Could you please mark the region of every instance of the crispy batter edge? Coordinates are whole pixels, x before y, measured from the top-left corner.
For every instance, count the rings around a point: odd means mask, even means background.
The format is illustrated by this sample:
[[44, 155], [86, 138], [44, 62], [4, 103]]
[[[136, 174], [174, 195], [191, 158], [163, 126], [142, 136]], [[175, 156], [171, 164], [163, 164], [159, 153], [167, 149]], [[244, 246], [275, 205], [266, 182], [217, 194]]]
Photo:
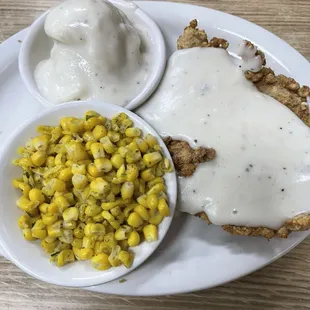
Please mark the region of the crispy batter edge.
[[[293, 79], [282, 75], [276, 75], [272, 69], [265, 67], [266, 61], [264, 53], [258, 50], [256, 54], [261, 56], [263, 61], [263, 66], [258, 72], [246, 71], [244, 76], [255, 85], [259, 91], [272, 97], [287, 107], [301, 119], [306, 125], [310, 127], [310, 114], [309, 107], [307, 103], [307, 97], [310, 96], [310, 87], [301, 85]], [[277, 236], [281, 238], [287, 238], [291, 231], [304, 231], [310, 229], [310, 214], [301, 214], [291, 219], [287, 220], [281, 228], [275, 230], [265, 227], [251, 227], [231, 225], [222, 225], [223, 229], [233, 235], [246, 236], [261, 236], [267, 239]], [[184, 32], [178, 39], [177, 44], [178, 49], [197, 47], [211, 47], [227, 49], [229, 44], [226, 40], [219, 38], [213, 38], [209, 42], [205, 31], [198, 28], [198, 23], [196, 19], [190, 22], [189, 26], [185, 27]], [[212, 224], [205, 212], [200, 212], [195, 215], [209, 224]], [[246, 41], [247, 45], [254, 46], [251, 42]]]

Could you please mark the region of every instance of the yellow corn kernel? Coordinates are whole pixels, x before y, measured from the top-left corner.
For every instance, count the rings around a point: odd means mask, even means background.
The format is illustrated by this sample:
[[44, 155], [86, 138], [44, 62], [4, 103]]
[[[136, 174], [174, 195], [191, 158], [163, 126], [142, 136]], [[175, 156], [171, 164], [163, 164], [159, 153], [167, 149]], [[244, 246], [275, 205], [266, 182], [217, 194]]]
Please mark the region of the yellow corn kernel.
[[137, 198], [137, 200], [138, 204], [143, 205], [141, 206], [147, 207], [147, 195], [145, 194], [142, 195]]
[[155, 175], [153, 169], [147, 169], [141, 172], [141, 177], [144, 181], [148, 182], [154, 179], [155, 179]]
[[64, 144], [69, 143], [72, 139], [71, 135], [67, 134], [63, 136], [59, 141], [60, 144]]
[[66, 198], [62, 196], [59, 196], [55, 198], [53, 202], [54, 202], [58, 209], [60, 213], [62, 213], [68, 208], [69, 208], [70, 205]]
[[107, 131], [105, 127], [106, 126], [101, 125], [97, 125], [97, 127], [96, 125], [92, 132], [94, 137], [96, 140], [100, 140], [101, 138], [106, 136], [107, 135]]
[[31, 241], [35, 240], [36, 238], [32, 236], [32, 232], [30, 228], [27, 228], [22, 230], [23, 235], [26, 240]]
[[57, 267], [61, 267], [68, 263], [73, 262], [75, 261], [74, 252], [70, 249], [64, 249], [57, 255], [56, 260], [55, 262]]
[[84, 230], [86, 225], [85, 224], [80, 222], [77, 226], [73, 231], [73, 235], [77, 238], [81, 239], [83, 238], [85, 234], [84, 235]]
[[20, 188], [22, 190], [23, 194], [25, 197], [29, 197], [29, 193], [31, 189], [31, 188], [28, 184], [21, 182], [18, 184], [18, 188]]
[[71, 243], [72, 247], [74, 247], [80, 249], [82, 248], [83, 244], [83, 239], [76, 238], [75, 237]]
[[146, 166], [144, 162], [142, 161], [144, 160], [140, 160], [135, 163], [137, 166], [138, 170], [142, 171], [146, 169]]
[[160, 177], [164, 176], [165, 172], [161, 169], [160, 164], [160, 162], [155, 169], [155, 173], [156, 177]]
[[62, 222], [63, 221], [59, 220], [57, 221], [51, 225], [49, 225], [47, 226], [47, 230], [48, 236], [56, 238], [62, 236]]
[[133, 204], [129, 204], [129, 205], [125, 207], [124, 212], [123, 212], [125, 217], [128, 218], [128, 217], [130, 213], [138, 204], [134, 203]]
[[101, 211], [100, 213], [92, 217], [92, 218], [95, 224], [96, 223], [102, 223], [104, 220], [103, 215], [102, 217]]
[[[158, 225], [162, 222], [163, 218], [163, 216], [156, 211], [158, 210], [151, 210], [150, 213], [150, 217], [148, 221], [151, 224]], [[156, 212], [153, 212], [154, 211]]]
[[155, 194], [157, 195], [161, 193], [161, 192], [165, 192], [166, 191], [166, 187], [163, 183], [159, 183], [155, 185], [147, 191], [147, 195]]
[[76, 203], [75, 200], [73, 192], [67, 192], [69, 193], [64, 193], [63, 195], [67, 200], [70, 206], [74, 205]]
[[16, 201], [16, 205], [22, 210], [28, 212], [28, 213], [35, 210], [38, 206], [39, 205], [39, 201], [31, 201], [25, 197], [23, 195], [21, 198]]
[[147, 197], [147, 206], [148, 208], [153, 210], [157, 208], [158, 204], [158, 198], [156, 194], [148, 194]]
[[147, 143], [150, 148], [151, 148], [158, 144], [156, 139], [153, 135], [149, 134], [146, 134], [144, 137], [145, 142]]
[[[102, 241], [100, 247], [103, 251], [101, 252], [110, 253], [111, 253], [112, 249], [116, 247], [117, 245], [117, 240], [115, 239], [114, 232], [108, 232], [103, 238], [103, 243]], [[108, 246], [109, 250], [107, 251], [106, 249]]]
[[139, 174], [139, 170], [136, 164], [128, 164], [127, 166], [127, 170], [126, 172], [127, 176], [127, 180], [128, 182], [132, 182], [136, 180], [137, 179], [138, 179]]
[[111, 186], [111, 192], [115, 195], [119, 194], [120, 193], [121, 185], [122, 184], [116, 184], [112, 183]]
[[72, 185], [77, 189], [81, 190], [85, 188], [88, 184], [88, 180], [87, 176], [86, 176], [82, 174], [74, 174], [72, 177]]
[[48, 147], [48, 140], [47, 136], [42, 136], [44, 135], [36, 137], [33, 139], [32, 140], [32, 144], [36, 151], [46, 151]]
[[83, 165], [76, 164], [72, 164], [72, 168], [71, 170], [74, 175], [86, 175], [86, 165], [82, 164]]
[[132, 226], [133, 227], [138, 227], [143, 224], [143, 220], [139, 214], [135, 212], [133, 212], [128, 216], [127, 221], [128, 225]]
[[84, 131], [84, 121], [81, 119], [74, 119], [69, 123], [68, 127], [69, 131], [74, 134], [74, 133], [78, 134]]
[[64, 221], [67, 222], [73, 221], [77, 221], [79, 215], [78, 208], [76, 207], [72, 207], [65, 209], [63, 212], [62, 216]]
[[52, 178], [54, 179], [51, 179], [51, 187], [54, 192], [64, 192], [66, 189], [66, 184], [65, 182], [60, 180], [56, 178]]
[[51, 167], [50, 168], [55, 166], [55, 157], [51, 156], [48, 156], [46, 160], [45, 164], [47, 167]]
[[126, 240], [122, 240], [118, 241], [118, 245], [120, 246], [121, 250], [123, 250], [127, 251], [129, 247], [127, 240], [125, 239]]
[[100, 142], [101, 142], [103, 146], [105, 151], [109, 154], [114, 154], [112, 153], [116, 152], [117, 148], [111, 141], [107, 136], [102, 138], [101, 137]]
[[103, 171], [101, 172], [107, 173], [112, 170], [112, 165], [111, 161], [107, 158], [98, 158], [94, 160], [94, 163], [98, 171]]
[[134, 189], [134, 184], [131, 182], [127, 182], [123, 183], [123, 184], [121, 188], [121, 193], [122, 199], [129, 199], [133, 197]]
[[30, 228], [32, 227], [32, 223], [31, 218], [27, 215], [23, 215], [19, 218], [18, 222], [18, 226], [22, 229]]
[[52, 243], [58, 240], [57, 239], [57, 238], [52, 237], [48, 236], [43, 240], [48, 243]]
[[101, 253], [97, 255], [96, 255], [91, 259], [91, 263], [92, 267], [97, 269], [100, 270], [106, 270], [112, 267], [111, 266], [111, 265], [108, 258], [109, 258], [107, 254], [105, 253]]
[[50, 254], [54, 252], [58, 243], [58, 241], [55, 241], [51, 243], [48, 243], [44, 240], [41, 241], [41, 246], [47, 254]]
[[55, 158], [55, 165], [64, 165], [66, 161], [66, 158], [65, 154], [61, 153], [60, 153], [56, 155]]
[[113, 131], [109, 131], [107, 135], [111, 141], [111, 142], [116, 143], [120, 140], [121, 136], [118, 132]]
[[95, 126], [99, 125], [101, 124], [101, 120], [97, 117], [92, 117], [90, 118], [84, 122], [84, 126], [86, 130], [93, 130]]
[[123, 164], [124, 166], [125, 161], [124, 158], [119, 154], [117, 153], [113, 155], [110, 160], [111, 160], [111, 163], [114, 168], [119, 169]]
[[96, 237], [94, 236], [84, 236], [83, 239], [83, 243], [82, 247], [85, 248], [87, 248], [94, 249], [96, 241]]
[[63, 229], [62, 232], [62, 236], [59, 237], [59, 240], [64, 243], [69, 244], [73, 241], [73, 234], [72, 230], [67, 229]]
[[29, 197], [30, 201], [39, 201], [41, 205], [43, 202], [44, 204], [45, 199], [44, 195], [43, 195], [41, 190], [37, 188], [34, 188], [29, 191]]
[[158, 205], [158, 210], [160, 215], [164, 217], [170, 216], [170, 210], [167, 203], [165, 199], [163, 199], [163, 198], [159, 200]]
[[53, 202], [54, 203], [49, 204], [47, 208], [47, 213], [52, 214], [60, 213], [59, 212], [57, 205]]
[[73, 163], [73, 161], [71, 160], [67, 160], [65, 164], [66, 167], [72, 167]]
[[71, 117], [63, 117], [62, 119], [61, 117], [60, 124], [60, 125], [64, 132], [65, 131], [69, 131], [69, 125], [72, 121], [75, 118]]
[[13, 179], [12, 184], [16, 189], [18, 189], [21, 182], [22, 183], [23, 182], [23, 178], [15, 178], [17, 179]]
[[71, 171], [71, 168], [67, 167], [69, 168], [64, 168], [59, 174], [58, 178], [62, 181], [68, 182], [70, 179], [71, 181], [71, 179], [73, 175]]
[[120, 226], [120, 222], [117, 220], [113, 220], [115, 221], [111, 221], [110, 224], [113, 228], [113, 229], [117, 230]]
[[106, 234], [106, 229], [104, 225], [99, 223], [89, 223], [85, 225], [84, 232], [85, 236], [89, 237], [90, 236], [102, 236]]
[[149, 147], [146, 141], [140, 138], [136, 138], [138, 139], [135, 139], [136, 144], [139, 149], [142, 153], [146, 153], [147, 152]]
[[47, 234], [47, 233], [46, 229], [35, 229], [34, 226], [31, 230], [32, 235], [34, 238], [41, 239], [41, 240], [45, 238], [46, 238]]
[[130, 233], [127, 241], [129, 246], [132, 247], [133, 247], [137, 246], [140, 242], [140, 236], [138, 232], [134, 230]]
[[13, 161], [13, 164], [16, 165], [24, 167], [33, 167], [34, 165], [31, 159], [32, 158], [22, 158], [16, 161]]
[[63, 228], [66, 229], [72, 230], [76, 228], [77, 224], [77, 222], [75, 221], [71, 221], [67, 222], [63, 221]]
[[113, 267], [117, 267], [121, 265], [121, 263], [122, 263], [118, 257], [118, 253], [119, 254], [121, 250], [120, 246], [116, 245], [118, 246], [116, 246], [112, 249], [111, 253], [108, 258], [110, 263]]
[[125, 131], [125, 135], [128, 137], [132, 137], [130, 138], [136, 137], [140, 137], [141, 135], [141, 130], [137, 128], [133, 127], [131, 128], [127, 128]]
[[45, 162], [47, 158], [47, 155], [45, 151], [37, 151], [31, 155], [31, 160], [34, 165], [38, 167], [42, 166]]
[[94, 141], [88, 141], [87, 143], [86, 141], [85, 148], [86, 150], [91, 153], [91, 147], [94, 143], [98, 143]]
[[86, 112], [85, 111], [84, 118], [86, 121], [92, 118], [97, 118], [101, 115], [100, 114], [94, 111], [90, 110]]
[[164, 184], [165, 183], [163, 178], [161, 177], [155, 177], [155, 178], [147, 183], [147, 187], [150, 188], [151, 188], [155, 185], [160, 183]]
[[122, 249], [118, 255], [118, 257], [122, 263], [126, 268], [130, 268], [131, 264], [132, 265], [134, 257], [132, 253], [131, 253], [123, 250]]
[[164, 158], [159, 165], [159, 167], [162, 171], [166, 173], [168, 172], [172, 172], [173, 170], [172, 164], [171, 163], [169, 159], [168, 158]]
[[42, 216], [43, 223], [48, 226], [48, 225], [52, 225], [54, 223], [58, 220], [58, 216], [55, 214], [44, 214], [40, 215]]
[[148, 224], [143, 228], [143, 232], [145, 240], [148, 242], [150, 242], [158, 240], [158, 233], [157, 228], [156, 226], [152, 224]]
[[142, 156], [141, 157], [141, 153], [138, 149], [135, 151], [131, 151], [127, 152], [126, 157], [126, 161], [128, 164], [132, 164], [137, 162], [141, 160]]
[[95, 177], [95, 178], [98, 177], [102, 176], [104, 173], [104, 172], [97, 169], [95, 165], [96, 164], [91, 163], [93, 164], [88, 165], [87, 169], [87, 173], [88, 172], [90, 176]]
[[49, 212], [48, 211], [49, 204], [45, 203], [44, 203], [40, 205], [39, 208], [40, 212], [44, 214]]
[[132, 228], [131, 227], [127, 225], [124, 225], [122, 226], [116, 230], [115, 235], [115, 239], [119, 241], [122, 240], [124, 240], [128, 238], [130, 233], [132, 230]]
[[110, 210], [110, 213], [115, 217], [119, 216], [122, 212], [121, 208], [118, 206], [115, 207]]
[[135, 212], [140, 215], [140, 216], [144, 221], [148, 221], [149, 219], [149, 214], [147, 210], [144, 206], [138, 204], [138, 205], [135, 206], [134, 211]]
[[92, 132], [90, 131], [86, 131], [87, 132], [84, 132], [82, 137], [84, 138], [82, 139], [86, 142], [93, 141], [95, 142], [96, 141], [95, 137], [94, 137]]
[[114, 216], [109, 213], [108, 211], [104, 211], [103, 210], [102, 215], [104, 218], [105, 219], [110, 223], [114, 221], [115, 221], [115, 220]]
[[103, 145], [101, 143], [97, 142], [98, 143], [92, 143], [91, 147], [90, 148], [91, 154], [93, 155], [94, 159], [103, 158], [105, 157], [105, 151]]
[[99, 206], [95, 204], [91, 204], [87, 206], [85, 210], [85, 214], [88, 216], [93, 217], [97, 215], [102, 212], [102, 210], [101, 206]]
[[81, 143], [77, 141], [71, 141], [66, 145], [67, 155], [68, 160], [72, 160], [73, 162], [77, 162], [81, 160], [88, 159], [88, 157], [89, 157], [87, 152]]
[[146, 154], [143, 156], [143, 160], [146, 166], [148, 167], [152, 167], [158, 163], [162, 160], [162, 155], [158, 152], [153, 152], [151, 153]]
[[101, 178], [97, 178], [91, 182], [90, 185], [90, 189], [94, 192], [98, 193], [99, 194], [103, 194], [107, 193], [110, 189], [110, 184], [108, 182]]

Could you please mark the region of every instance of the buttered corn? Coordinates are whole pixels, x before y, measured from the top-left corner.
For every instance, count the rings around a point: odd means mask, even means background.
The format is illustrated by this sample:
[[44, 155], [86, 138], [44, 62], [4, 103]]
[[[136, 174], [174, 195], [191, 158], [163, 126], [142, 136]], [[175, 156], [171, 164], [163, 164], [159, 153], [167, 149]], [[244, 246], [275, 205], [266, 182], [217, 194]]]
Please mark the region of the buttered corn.
[[170, 212], [163, 175], [172, 170], [172, 165], [168, 159], [164, 158], [162, 150], [155, 137], [149, 134], [144, 135], [140, 128], [133, 127], [133, 123], [125, 113], [121, 113], [109, 120], [93, 111], [87, 111], [84, 118], [62, 117], [59, 126], [37, 126], [38, 136], [27, 142], [25, 146], [18, 149], [19, 159], [13, 161], [14, 165], [22, 168], [23, 172], [22, 177], [12, 181], [13, 186], [22, 193], [16, 204], [24, 213], [18, 220], [18, 225], [22, 231], [24, 238], [29, 241], [40, 240], [40, 245], [54, 263], [59, 267], [77, 260], [90, 260], [91, 265], [98, 270], [104, 270], [122, 265], [128, 268], [132, 265], [134, 255], [129, 249], [138, 245], [143, 239], [150, 242], [158, 239], [158, 226], [165, 217], [170, 216]]

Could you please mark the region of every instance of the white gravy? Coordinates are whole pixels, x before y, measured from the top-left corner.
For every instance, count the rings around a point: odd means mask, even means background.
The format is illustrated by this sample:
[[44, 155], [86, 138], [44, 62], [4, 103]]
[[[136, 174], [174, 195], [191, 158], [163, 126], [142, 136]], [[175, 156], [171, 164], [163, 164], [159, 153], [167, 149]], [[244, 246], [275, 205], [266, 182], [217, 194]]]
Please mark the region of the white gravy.
[[125, 14], [134, 18], [135, 5], [131, 3], [127, 5], [122, 5], [120, 10], [105, 0], [67, 0], [51, 10], [46, 19], [45, 26], [45, 32], [55, 42], [50, 54], [50, 58], [39, 63], [35, 70], [35, 79], [39, 89], [45, 98], [52, 103], [59, 103], [76, 100], [100, 99], [110, 103], [125, 106], [141, 92], [150, 76], [152, 59], [147, 32], [139, 30], [131, 24]]
[[245, 79], [243, 72], [233, 61], [225, 50], [212, 48], [193, 48], [175, 52], [170, 58], [165, 76], [159, 88], [153, 97], [136, 112], [154, 126], [162, 136], [170, 136], [188, 141], [193, 147], [206, 146], [216, 148], [217, 158], [211, 162], [200, 164], [193, 176], [186, 178], [179, 178], [179, 207], [181, 211], [193, 214], [204, 210], [213, 224], [220, 225], [229, 224], [253, 227], [262, 226], [277, 229], [289, 218], [304, 212], [310, 212], [310, 130], [302, 121], [287, 108], [274, 99], [259, 92], [253, 84]]

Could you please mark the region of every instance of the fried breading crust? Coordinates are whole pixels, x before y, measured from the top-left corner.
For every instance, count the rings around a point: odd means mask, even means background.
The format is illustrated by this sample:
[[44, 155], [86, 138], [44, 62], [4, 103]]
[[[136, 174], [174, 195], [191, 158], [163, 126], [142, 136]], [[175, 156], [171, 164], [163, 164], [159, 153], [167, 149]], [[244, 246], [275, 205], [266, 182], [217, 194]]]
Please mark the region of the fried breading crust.
[[310, 88], [307, 86], [302, 86], [293, 79], [287, 77], [283, 75], [275, 75], [274, 71], [269, 68], [263, 67], [259, 72], [255, 72], [249, 71], [245, 72], [245, 76], [248, 80], [252, 81], [259, 91], [263, 93], [272, 97], [287, 107], [293, 112], [308, 126], [310, 126], [310, 116], [309, 107], [307, 103], [307, 97], [310, 96]]
[[[266, 62], [264, 53], [258, 50], [255, 55], [261, 55], [263, 66], [260, 71], [256, 72], [248, 71], [245, 72], [245, 77], [255, 85], [259, 91], [272, 97], [287, 107], [299, 117], [306, 125], [310, 126], [310, 116], [309, 107], [307, 103], [307, 97], [310, 96], [310, 88], [307, 86], [300, 86], [294, 79], [281, 75], [276, 76], [273, 70], [264, 66]], [[280, 229], [276, 230], [264, 227], [252, 227], [229, 225], [223, 225], [222, 228], [233, 235], [248, 236], [261, 236], [270, 239], [276, 236], [286, 239], [291, 231], [302, 231], [310, 229], [310, 214], [302, 214], [288, 220]], [[197, 20], [193, 20], [184, 30], [184, 32], [179, 38], [177, 42], [177, 48], [182, 49], [196, 47], [215, 47], [227, 49], [229, 44], [226, 40], [218, 38], [214, 38], [209, 42], [205, 31], [198, 28], [198, 24]], [[212, 224], [206, 213], [200, 212], [195, 215], [199, 217], [209, 224]], [[246, 41], [247, 46], [255, 48], [251, 42]], [[178, 165], [175, 166], [178, 170]]]
[[[265, 238], [270, 239], [276, 236], [283, 238], [287, 238], [291, 231], [304, 231], [310, 229], [310, 214], [302, 214], [286, 221], [285, 223], [280, 229], [276, 230], [264, 227], [252, 227], [229, 225], [223, 225], [222, 228], [233, 235], [248, 236], [262, 236]], [[209, 224], [212, 224], [205, 212], [200, 212], [195, 215], [203, 220]]]
[[179, 140], [175, 140], [170, 137], [165, 137], [164, 141], [171, 155], [177, 171], [180, 176], [188, 177], [192, 175], [195, 171], [197, 166], [202, 163], [209, 161], [215, 158], [216, 154], [215, 150], [211, 148], [199, 147], [196, 149], [191, 148], [188, 142]]
[[177, 43], [177, 49], [186, 49], [196, 47], [210, 47], [227, 49], [229, 45], [227, 41], [221, 38], [215, 38], [217, 37], [212, 38], [209, 43], [208, 38], [206, 32], [197, 28], [198, 23], [196, 19], [195, 19], [190, 22], [190, 24], [184, 29], [184, 33], [178, 38]]

